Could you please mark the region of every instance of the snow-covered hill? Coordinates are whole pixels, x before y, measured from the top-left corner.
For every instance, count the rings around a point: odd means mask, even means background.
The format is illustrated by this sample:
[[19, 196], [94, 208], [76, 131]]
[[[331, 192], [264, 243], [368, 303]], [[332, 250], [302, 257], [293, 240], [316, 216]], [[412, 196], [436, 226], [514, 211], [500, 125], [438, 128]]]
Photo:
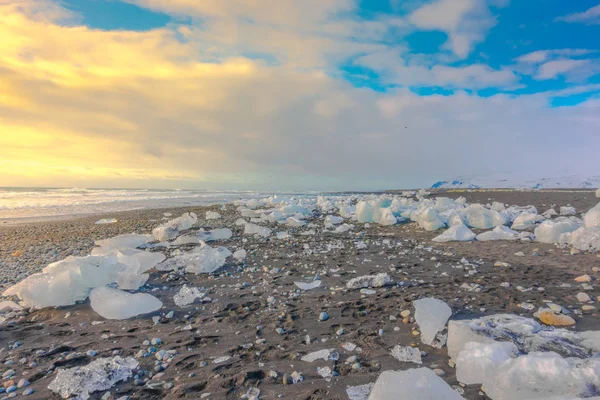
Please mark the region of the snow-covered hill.
[[492, 176], [479, 176], [459, 177], [454, 179], [437, 181], [430, 188], [469, 188], [473, 189], [478, 188], [519, 188], [548, 189], [585, 188], [592, 189], [600, 187], [600, 175], [588, 176], [587, 177], [574, 175], [567, 176], [553, 177], [535, 178], [524, 175], [496, 175]]

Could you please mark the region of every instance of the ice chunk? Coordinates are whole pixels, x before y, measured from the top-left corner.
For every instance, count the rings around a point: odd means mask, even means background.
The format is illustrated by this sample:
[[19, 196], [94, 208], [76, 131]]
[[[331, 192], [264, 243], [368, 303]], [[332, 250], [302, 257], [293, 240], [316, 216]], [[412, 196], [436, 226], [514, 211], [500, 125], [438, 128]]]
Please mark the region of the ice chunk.
[[349, 218], [353, 216], [356, 212], [356, 207], [354, 206], [343, 206], [339, 208], [339, 213], [341, 217], [345, 218]]
[[558, 213], [552, 208], [550, 209], [549, 209], [543, 213], [542, 214], [543, 217], [547, 219], [549, 219], [553, 217], [558, 215]]
[[113, 218], [108, 218], [106, 219], [101, 219], [95, 222], [96, 225], [110, 224], [118, 222], [117, 221], [117, 219]]
[[125, 290], [136, 290], [143, 286], [149, 278], [149, 274], [144, 274], [130, 273], [124, 272], [126, 273], [121, 273], [117, 279], [117, 283], [119, 288]]
[[441, 219], [437, 211], [433, 207], [429, 207], [422, 210], [416, 212], [411, 215], [411, 219], [415, 221], [423, 228], [428, 231], [434, 231], [446, 227], [446, 223]]
[[78, 400], [84, 400], [89, 399], [92, 393], [109, 389], [118, 382], [128, 380], [133, 374], [133, 370], [138, 367], [139, 363], [136, 359], [132, 357], [122, 358], [118, 355], [113, 358], [103, 358], [97, 359], [84, 366], [79, 366], [67, 369], [59, 368], [55, 378], [47, 388], [66, 399], [74, 396]]
[[133, 294], [120, 290], [107, 287], [97, 287], [90, 292], [90, 303], [93, 310], [101, 316], [107, 319], [112, 319], [121, 320], [131, 318], [143, 314], [154, 312], [162, 307], [162, 302], [155, 297], [145, 293], [139, 293]]
[[562, 396], [566, 395], [587, 397], [598, 393], [600, 386], [600, 360], [596, 358], [585, 360], [570, 358], [565, 359], [555, 352], [533, 352], [507, 361], [498, 367], [494, 376], [484, 380], [483, 385], [488, 396], [495, 400], [522, 400], [545, 399], [551, 396]]
[[506, 218], [504, 217], [496, 211], [487, 209], [480, 204], [473, 204], [466, 207], [463, 211], [466, 217], [467, 225], [473, 228], [480, 229], [489, 229], [506, 224]]
[[564, 244], [568, 244], [577, 249], [585, 251], [600, 251], [600, 227], [586, 228], [588, 227], [582, 227], [572, 232], [562, 234], [559, 239], [559, 243]]
[[13, 311], [20, 311], [24, 308], [13, 301], [1, 301], [0, 304], [0, 312]]
[[458, 381], [467, 384], [480, 384], [494, 377], [499, 366], [516, 355], [518, 350], [514, 344], [510, 342], [498, 342], [487, 344], [475, 342], [468, 342], [455, 360], [456, 366], [456, 376]]
[[570, 206], [561, 206], [560, 209], [560, 215], [563, 216], [569, 216], [576, 215], [577, 213], [575, 208]]
[[600, 188], [596, 190], [596, 197], [599, 198], [600, 198]]
[[323, 350], [316, 351], [308, 354], [302, 357], [301, 360], [307, 362], [313, 362], [320, 359], [327, 360], [328, 360], [331, 353], [334, 349], [321, 349]]
[[346, 392], [348, 396], [348, 400], [368, 400], [371, 391], [375, 383], [369, 383], [367, 384], [359, 385], [355, 386], [351, 386], [347, 387]]
[[219, 219], [221, 218], [221, 214], [217, 212], [211, 211], [207, 211], [205, 215], [205, 218], [208, 220], [214, 220]]
[[107, 254], [113, 250], [134, 249], [145, 244], [152, 239], [152, 235], [124, 234], [107, 239], [95, 241], [96, 247], [92, 249], [91, 255], [103, 255]]
[[340, 225], [332, 232], [337, 233], [344, 233], [354, 228], [354, 226], [352, 225], [347, 224], [343, 224], [341, 225]]
[[183, 235], [178, 237], [177, 238], [177, 239], [170, 243], [173, 246], [179, 246], [189, 244], [199, 244], [200, 242], [200, 238], [199, 240], [198, 236], [192, 235]]
[[517, 230], [523, 230], [535, 227], [537, 223], [543, 221], [543, 217], [533, 213], [523, 212], [515, 219], [510, 229]]
[[585, 214], [583, 219], [584, 223], [585, 228], [591, 228], [600, 227], [600, 203], [599, 203]]
[[374, 207], [365, 201], [359, 201], [356, 206], [356, 215], [358, 223], [363, 223], [374, 222], [373, 215]]
[[206, 242], [210, 241], [227, 240], [232, 237], [232, 233], [231, 229], [225, 228], [219, 228], [221, 229], [216, 229], [209, 231], [202, 231], [198, 233], [199, 239]]
[[186, 213], [179, 217], [174, 219], [158, 227], [154, 228], [152, 232], [153, 236], [156, 240], [161, 242], [166, 241], [173, 239], [178, 236], [178, 232], [185, 230], [190, 229], [193, 225], [197, 223], [197, 217], [195, 213]]
[[257, 235], [262, 237], [266, 237], [270, 236], [271, 232], [271, 229], [254, 224], [250, 223], [246, 223], [245, 226], [244, 234], [249, 235]]
[[290, 237], [290, 236], [287, 231], [279, 231], [281, 232], [277, 232], [276, 235], [277, 239], [285, 239]]
[[133, 249], [122, 249], [120, 250], [114, 250], [110, 254], [114, 254], [119, 262], [127, 266], [127, 271], [130, 273], [143, 273], [154, 267], [165, 260], [165, 255], [159, 252], [142, 251]]
[[336, 225], [340, 224], [344, 222], [344, 219], [341, 217], [339, 217], [331, 215], [327, 215], [324, 222], [326, 224]]
[[396, 345], [391, 351], [391, 355], [398, 360], [402, 362], [412, 362], [418, 364], [422, 364], [421, 356], [421, 352], [418, 348], [409, 346], [404, 346]]
[[315, 280], [309, 283], [301, 282], [294, 282], [295, 285], [302, 290], [309, 290], [314, 289], [320, 287], [322, 282], [319, 280]]
[[22, 281], [6, 290], [2, 295], [7, 296], [17, 295], [25, 306], [35, 308], [72, 305], [87, 298], [93, 288], [115, 282], [121, 273], [125, 271], [127, 267], [119, 262], [115, 256], [98, 256], [76, 257], [71, 256], [66, 259], [49, 265], [39, 273], [31, 275]]
[[376, 221], [380, 224], [378, 225], [387, 226], [393, 225], [397, 223], [397, 220], [392, 211], [390, 208], [384, 208], [380, 209], [380, 216], [378, 221]]
[[293, 217], [289, 217], [286, 221], [286, 225], [290, 226], [291, 227], [300, 227], [306, 225], [306, 222]]
[[348, 289], [357, 289], [366, 288], [381, 287], [393, 284], [392, 278], [386, 273], [379, 273], [375, 275], [367, 275], [351, 279], [346, 285]]
[[432, 298], [425, 298], [414, 301], [413, 304], [415, 308], [415, 318], [416, 322], [419, 326], [421, 333], [421, 341], [429, 346], [433, 344], [437, 333], [443, 330], [448, 320], [452, 314], [451, 308], [444, 302], [438, 299]]
[[519, 237], [519, 233], [511, 229], [506, 226], [497, 226], [491, 231], [484, 232], [476, 236], [476, 239], [479, 241], [505, 240], [517, 240]]
[[190, 304], [194, 302], [196, 298], [201, 298], [205, 295], [199, 291], [197, 287], [189, 287], [184, 284], [180, 290], [173, 298], [174, 301], [177, 306], [182, 307]]
[[596, 336], [600, 337], [600, 333], [592, 332], [579, 333], [560, 328], [549, 327], [542, 325], [533, 319], [509, 314], [498, 314], [471, 320], [451, 320], [448, 325], [448, 353], [451, 358], [456, 360], [459, 354], [465, 347], [467, 342], [475, 342], [487, 344], [494, 343], [494, 340], [510, 341], [516, 345], [520, 353], [526, 353], [534, 351], [554, 351], [566, 357], [588, 357], [596, 350], [592, 347], [597, 340], [587, 340]]
[[369, 400], [396, 400], [400, 399], [405, 400], [462, 400], [463, 398], [442, 379], [435, 374], [430, 368], [418, 368], [404, 371], [385, 371], [380, 374], [369, 396]]
[[582, 221], [575, 217], [559, 217], [553, 220], [546, 220], [534, 230], [536, 241], [547, 243], [559, 242], [561, 234], [571, 232], [576, 230], [582, 226]]
[[435, 242], [464, 241], [470, 241], [474, 240], [476, 236], [469, 228], [464, 225], [460, 224], [461, 225], [454, 225], [445, 231], [440, 235], [432, 239]]
[[174, 270], [180, 268], [186, 268], [186, 272], [198, 274], [205, 273], [213, 273], [224, 265], [227, 257], [232, 254], [227, 249], [222, 247], [215, 248], [205, 245], [188, 252], [168, 259], [156, 268], [163, 271]]
[[239, 249], [233, 253], [233, 257], [238, 261], [240, 262], [245, 260], [246, 258], [247, 253], [246, 252], [244, 249]]

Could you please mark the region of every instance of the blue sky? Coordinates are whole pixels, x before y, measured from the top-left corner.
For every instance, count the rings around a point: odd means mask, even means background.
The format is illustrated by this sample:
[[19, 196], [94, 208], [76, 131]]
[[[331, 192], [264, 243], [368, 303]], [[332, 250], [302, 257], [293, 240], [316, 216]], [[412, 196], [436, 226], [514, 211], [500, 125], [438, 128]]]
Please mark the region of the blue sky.
[[[383, 91], [400, 87], [407, 87], [419, 94], [452, 94], [455, 90], [464, 89], [486, 96], [502, 93], [518, 95], [565, 89], [587, 84], [600, 84], [600, 16], [585, 18], [581, 14], [600, 7], [598, 0], [565, 1], [561, 0], [539, 0], [517, 1], [498, 0], [488, 2], [484, 6], [490, 13], [474, 13], [473, 19], [487, 20], [488, 27], [475, 30], [484, 31], [483, 38], [472, 44], [467, 54], [458, 56], [444, 47], [451, 34], [440, 28], [396, 28], [388, 26], [385, 34], [375, 40], [390, 47], [398, 46], [405, 47], [404, 56], [430, 58], [426, 65], [434, 65], [443, 59], [442, 66], [463, 67], [471, 65], [485, 65], [495, 70], [508, 69], [517, 75], [510, 85], [492, 84], [484, 88], [422, 82], [407, 84], [389, 78], [375, 66], [365, 66], [355, 61], [363, 54], [358, 53], [329, 67], [329, 74], [344, 79], [358, 87], [367, 87], [376, 91]], [[63, 0], [64, 7], [78, 14], [82, 23], [89, 27], [104, 30], [131, 30], [142, 31], [165, 27], [176, 24], [192, 26], [211, 16], [188, 15], [178, 12], [172, 14], [153, 7], [151, 1], [125, 2], [114, 0]], [[339, 18], [352, 18], [359, 22], [378, 21], [387, 18], [408, 18], [418, 7], [436, 2], [388, 0], [363, 0], [354, 3], [355, 7], [349, 12], [344, 11]], [[542, 76], [537, 72], [543, 63], [521, 63], [519, 57], [539, 51], [556, 51], [573, 49], [589, 50], [587, 54], [549, 54], [544, 62], [579, 60], [583, 63], [552, 70]], [[574, 105], [600, 92], [598, 89], [586, 93], [560, 97], [550, 102], [554, 106]], [[273, 62], [276, 58], [267, 51], [263, 53], [241, 50], [240, 54], [250, 58], [263, 59]], [[486, 3], [482, 1], [447, 0], [446, 3]], [[562, 18], [579, 15], [581, 20], [566, 22]]]
[[551, 176], [600, 174], [597, 151], [600, 139], [600, 2], [588, 0], [256, 0], [191, 1], [187, 0], [26, 0], [0, 3], [0, 88], [0, 170], [4, 186], [50, 186], [308, 189], [368, 189], [427, 186], [436, 181], [471, 175], [503, 174]]

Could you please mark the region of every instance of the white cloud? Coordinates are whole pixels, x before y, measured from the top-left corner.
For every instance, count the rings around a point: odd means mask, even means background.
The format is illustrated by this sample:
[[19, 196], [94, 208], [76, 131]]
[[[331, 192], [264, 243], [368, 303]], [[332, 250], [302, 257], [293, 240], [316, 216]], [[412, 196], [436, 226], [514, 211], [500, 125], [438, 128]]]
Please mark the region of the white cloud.
[[570, 14], [569, 15], [556, 18], [556, 21], [559, 21], [571, 23], [582, 23], [588, 25], [593, 25], [600, 24], [600, 4], [583, 12]]
[[543, 50], [537, 51], [518, 57], [516, 60], [518, 64], [514, 67], [519, 71], [532, 76], [538, 80], [544, 80], [555, 79], [559, 77], [564, 77], [568, 81], [581, 81], [600, 73], [600, 67], [599, 58], [593, 57], [597, 52], [596, 50], [580, 49], [555, 49], [553, 50]]
[[535, 78], [541, 80], [554, 79], [561, 75], [572, 75], [577, 72], [590, 66], [590, 60], [561, 59], [544, 63], [539, 68]]
[[447, 47], [460, 57], [466, 58], [476, 45], [484, 40], [488, 32], [497, 22], [490, 12], [489, 5], [485, 0], [438, 0], [420, 7], [409, 16], [409, 21], [417, 27], [424, 30], [436, 30], [445, 32], [448, 36]]
[[541, 63], [551, 58], [556, 56], [569, 57], [574, 57], [586, 55], [591, 54], [596, 52], [595, 50], [581, 49], [558, 49], [554, 50], [541, 50], [526, 54], [517, 58], [517, 62], [528, 63]]
[[449, 88], [476, 89], [493, 87], [508, 88], [514, 86], [517, 82], [517, 76], [509, 69], [496, 70], [486, 65], [476, 64], [456, 67], [437, 64], [429, 67], [420, 58], [415, 62], [400, 49], [395, 49], [366, 55], [355, 60], [356, 64], [372, 69], [382, 75], [383, 79], [389, 83], [408, 86], [424, 86], [428, 87], [437, 86]]

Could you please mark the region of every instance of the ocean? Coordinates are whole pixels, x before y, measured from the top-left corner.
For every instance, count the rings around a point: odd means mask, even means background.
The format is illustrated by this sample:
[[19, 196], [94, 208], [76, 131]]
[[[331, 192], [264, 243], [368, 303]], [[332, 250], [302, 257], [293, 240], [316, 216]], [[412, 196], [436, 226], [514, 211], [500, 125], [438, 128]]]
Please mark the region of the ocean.
[[0, 189], [0, 220], [49, 218], [54, 217], [59, 218], [67, 216], [93, 214], [140, 209], [219, 204], [228, 203], [239, 199], [262, 198], [275, 195], [282, 196], [306, 195], [306, 193], [246, 191], [175, 190], [143, 189], [98, 189], [76, 188], [27, 188], [5, 187]]

